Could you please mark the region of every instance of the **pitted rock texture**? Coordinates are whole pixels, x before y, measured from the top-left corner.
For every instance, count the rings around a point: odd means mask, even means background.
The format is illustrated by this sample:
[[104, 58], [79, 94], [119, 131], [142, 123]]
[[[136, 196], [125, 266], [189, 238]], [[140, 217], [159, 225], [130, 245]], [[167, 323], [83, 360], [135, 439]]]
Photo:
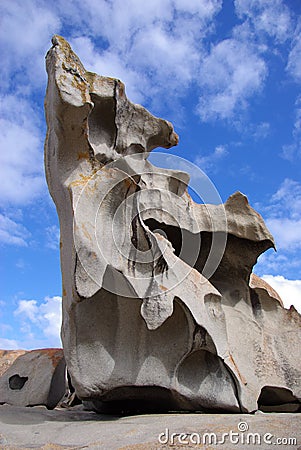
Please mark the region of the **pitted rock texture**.
[[0, 404], [5, 403], [16, 406], [27, 406], [44, 405], [50, 409], [54, 408], [62, 398], [66, 391], [66, 366], [62, 349], [41, 349], [39, 350], [34, 350], [21, 353], [18, 357], [3, 374], [0, 378]]
[[169, 122], [153, 116], [145, 109], [128, 101], [122, 81], [87, 72], [66, 41], [59, 36], [54, 36], [53, 45], [46, 57], [48, 83], [45, 105], [48, 130], [45, 145], [45, 166], [48, 185], [59, 215], [61, 234], [61, 262], [63, 282], [63, 314], [62, 337], [66, 361], [77, 395], [98, 411], [165, 410], [220, 410], [234, 412], [249, 412], [257, 409], [259, 397], [263, 406], [283, 404], [297, 405], [301, 397], [300, 347], [300, 316], [294, 308], [285, 310], [277, 294], [265, 283], [251, 273], [259, 255], [275, 244], [260, 215], [251, 208], [246, 197], [237, 191], [223, 204], [196, 204], [187, 193], [189, 175], [179, 170], [162, 169], [151, 164], [147, 159], [149, 152], [158, 147], [169, 148], [177, 144], [178, 138]]
[[20, 356], [27, 352], [24, 350], [2, 350], [1, 348], [0, 353], [0, 376], [2, 376], [5, 372], [14, 362], [19, 356]]

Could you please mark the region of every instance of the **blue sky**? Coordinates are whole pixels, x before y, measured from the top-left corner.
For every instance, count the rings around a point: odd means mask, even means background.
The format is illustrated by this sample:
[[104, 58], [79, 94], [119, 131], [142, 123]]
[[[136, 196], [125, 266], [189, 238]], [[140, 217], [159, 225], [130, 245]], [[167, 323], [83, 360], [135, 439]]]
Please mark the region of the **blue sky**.
[[1, 53], [0, 180], [0, 244], [1, 248], [0, 335], [0, 348], [30, 348], [59, 346], [61, 283], [58, 242], [59, 234], [57, 215], [45, 182], [43, 162], [45, 127], [43, 104], [47, 79], [44, 64], [45, 53], [51, 47], [51, 35], [60, 34], [67, 39], [88, 70], [104, 75], [120, 78], [125, 84], [129, 99], [146, 107], [154, 114], [171, 121], [180, 137], [180, 145], [169, 151], [196, 164], [211, 178], [223, 201], [237, 189], [247, 195], [251, 204], [261, 213], [276, 240], [277, 252], [270, 250], [260, 257], [254, 271], [265, 278], [280, 294], [287, 305], [292, 303], [301, 310], [301, 3], [297, 0], [140, 0], [58, 0], [51, 2], [40, 0], [2, 0], [0, 7], [1, 21], [0, 36]]

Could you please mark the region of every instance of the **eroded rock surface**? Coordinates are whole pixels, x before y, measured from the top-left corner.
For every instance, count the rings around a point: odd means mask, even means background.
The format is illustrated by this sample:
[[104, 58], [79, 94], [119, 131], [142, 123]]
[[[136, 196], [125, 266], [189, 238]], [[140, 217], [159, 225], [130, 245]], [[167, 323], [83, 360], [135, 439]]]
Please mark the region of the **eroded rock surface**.
[[14, 362], [19, 356], [20, 356], [27, 352], [24, 350], [2, 350], [1, 348], [0, 353], [0, 376], [2, 376], [5, 372]]
[[143, 410], [216, 410], [251, 412], [257, 409], [259, 397], [262, 404], [298, 404], [301, 397], [301, 367], [296, 352], [300, 352], [300, 316], [294, 308], [285, 310], [275, 292], [251, 273], [260, 253], [275, 245], [260, 215], [251, 208], [246, 197], [237, 191], [223, 204], [196, 204], [187, 193], [189, 175], [179, 170], [160, 169], [147, 160], [150, 151], [157, 147], [169, 148], [177, 144], [178, 138], [169, 122], [153, 116], [145, 109], [128, 101], [122, 81], [87, 72], [66, 41], [56, 35], [46, 58], [48, 83], [45, 105], [48, 129], [45, 146], [45, 165], [48, 185], [59, 215], [61, 232], [61, 262], [63, 281], [63, 314], [62, 337], [67, 365], [77, 395], [100, 411]]
[[65, 361], [62, 349], [42, 349], [24, 352], [17, 357], [7, 370], [3, 374], [0, 378], [0, 403], [5, 403], [16, 406], [27, 406], [44, 405], [50, 409], [54, 408], [62, 398], [66, 391]]

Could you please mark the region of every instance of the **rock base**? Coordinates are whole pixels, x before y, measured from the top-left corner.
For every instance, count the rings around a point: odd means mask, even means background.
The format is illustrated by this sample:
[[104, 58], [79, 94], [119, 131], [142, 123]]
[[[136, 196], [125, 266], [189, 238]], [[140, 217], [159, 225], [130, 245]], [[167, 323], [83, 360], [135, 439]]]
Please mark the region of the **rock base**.
[[123, 416], [106, 416], [85, 411], [77, 407], [66, 410], [57, 409], [50, 411], [43, 407], [27, 408], [0, 406], [0, 443], [1, 449], [24, 449], [28, 448], [49, 449], [89, 449], [98, 450], [103, 449], [118, 450], [149, 450], [190, 448], [217, 449], [224, 448], [228, 450], [237, 449], [270, 449], [274, 446], [278, 449], [298, 448], [301, 442], [300, 425], [300, 415], [294, 414], [267, 414], [261, 413], [252, 415], [236, 414], [174, 414]]

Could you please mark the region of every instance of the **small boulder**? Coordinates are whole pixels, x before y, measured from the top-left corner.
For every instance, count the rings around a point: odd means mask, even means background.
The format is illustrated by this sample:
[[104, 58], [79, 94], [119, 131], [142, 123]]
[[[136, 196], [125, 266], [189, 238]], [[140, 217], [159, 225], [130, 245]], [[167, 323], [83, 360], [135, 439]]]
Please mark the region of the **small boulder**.
[[0, 403], [5, 403], [16, 406], [26, 406], [45, 405], [48, 409], [52, 409], [57, 405], [64, 395], [66, 391], [66, 366], [63, 351], [62, 349], [40, 349], [26, 352], [17, 358], [13, 363], [3, 374], [0, 379]]

